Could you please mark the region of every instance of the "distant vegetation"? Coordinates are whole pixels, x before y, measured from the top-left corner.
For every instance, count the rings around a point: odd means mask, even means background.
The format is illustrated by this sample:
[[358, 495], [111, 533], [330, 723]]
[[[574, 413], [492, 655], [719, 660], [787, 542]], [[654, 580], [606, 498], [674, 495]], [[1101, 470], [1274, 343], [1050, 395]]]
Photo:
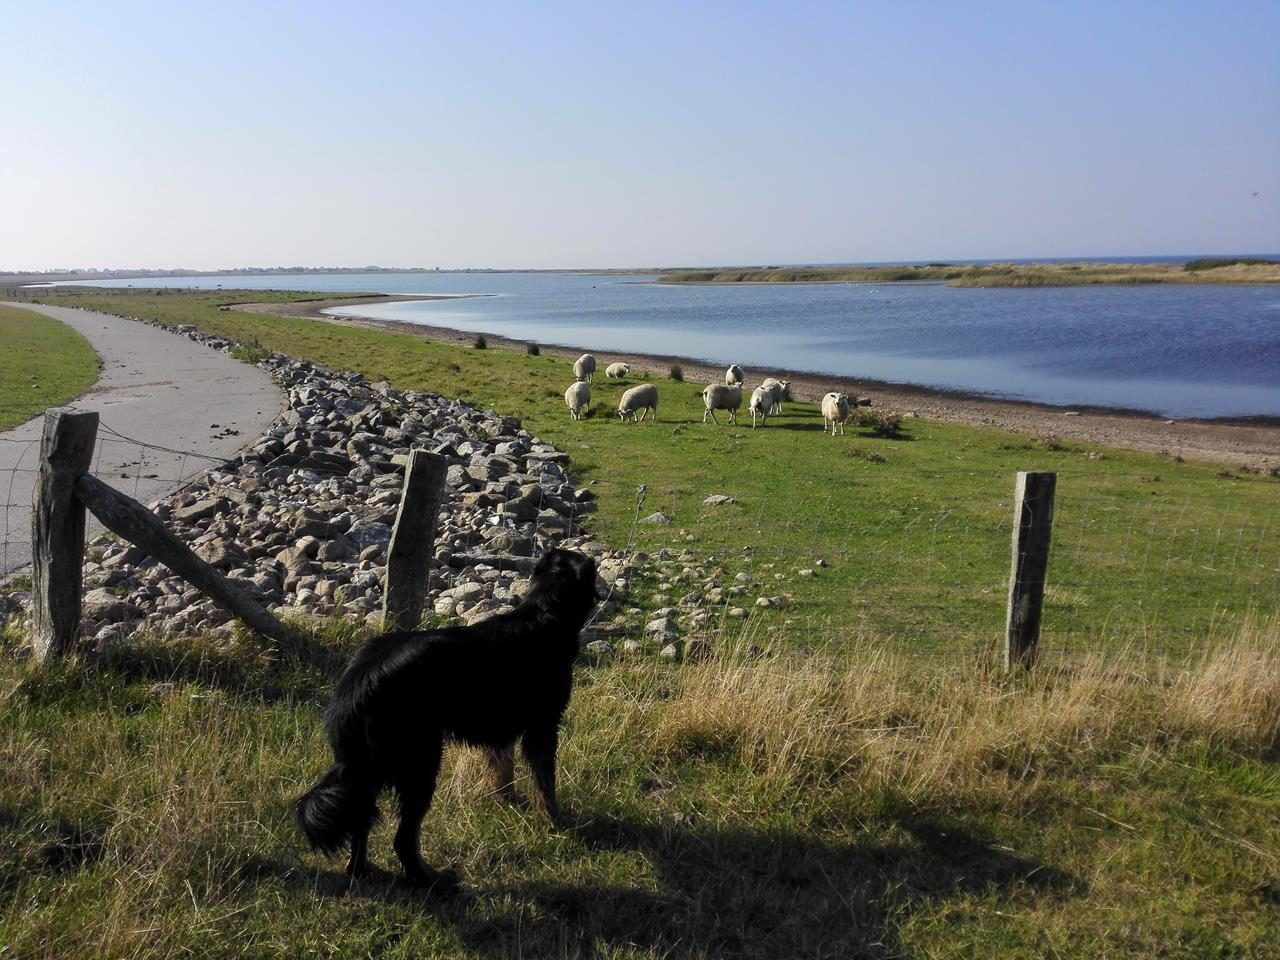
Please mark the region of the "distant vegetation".
[[1280, 261], [1241, 259], [1201, 259], [1186, 264], [1168, 263], [1136, 264], [1091, 263], [1051, 263], [1029, 264], [997, 263], [961, 266], [937, 263], [880, 267], [735, 268], [673, 271], [660, 278], [663, 283], [693, 283], [945, 282], [957, 287], [1023, 287], [1107, 284], [1190, 283], [1280, 283]]
[[1184, 265], [1184, 270], [1192, 272], [1203, 271], [1239, 265], [1257, 265], [1280, 266], [1280, 261], [1252, 258], [1203, 258], [1190, 261]]

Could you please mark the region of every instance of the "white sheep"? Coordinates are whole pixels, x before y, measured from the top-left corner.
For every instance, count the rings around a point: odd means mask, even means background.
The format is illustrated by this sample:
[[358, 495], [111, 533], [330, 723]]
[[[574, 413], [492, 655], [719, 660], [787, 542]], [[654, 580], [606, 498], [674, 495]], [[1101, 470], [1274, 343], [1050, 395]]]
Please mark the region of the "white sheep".
[[638, 420], [643, 420], [646, 413], [652, 413], [652, 420], [656, 420], [656, 412], [658, 404], [658, 391], [656, 386], [652, 384], [642, 384], [626, 390], [619, 401], [617, 412], [621, 420], [634, 419], [637, 410], [643, 410]]
[[616, 379], [621, 379], [626, 377], [629, 373], [629, 364], [622, 362], [616, 362], [611, 364], [607, 367], [605, 372], [607, 378]]
[[573, 420], [580, 420], [589, 407], [591, 399], [591, 388], [589, 383], [578, 381], [569, 386], [564, 393], [564, 398]]
[[839, 425], [840, 435], [844, 434], [844, 425], [850, 414], [850, 408], [849, 397], [845, 394], [833, 392], [828, 392], [821, 400], [821, 411], [824, 418], [824, 434], [829, 425], [833, 438], [836, 434], [836, 426]]
[[590, 354], [584, 354], [576, 361], [573, 366], [575, 378], [580, 381], [592, 381], [596, 367], [596, 360], [594, 356]]
[[741, 405], [742, 397], [742, 388], [738, 386], [731, 386], [714, 383], [707, 386], [702, 393], [705, 409], [703, 424], [709, 415], [714, 423], [718, 424], [715, 414], [716, 410], [728, 410], [729, 423], [736, 424], [737, 415]]
[[770, 390], [773, 401], [773, 411], [782, 413], [782, 402], [793, 400], [790, 391], [791, 381], [781, 380], [773, 378], [766, 378], [760, 386]]
[[738, 364], [733, 364], [728, 367], [725, 376], [725, 384], [729, 386], [741, 386], [745, 380], [745, 375], [742, 368]]
[[756, 427], [757, 414], [759, 415], [761, 427], [765, 424], [773, 406], [772, 391], [762, 386], [754, 389], [751, 397], [749, 407], [752, 417], [752, 428]]

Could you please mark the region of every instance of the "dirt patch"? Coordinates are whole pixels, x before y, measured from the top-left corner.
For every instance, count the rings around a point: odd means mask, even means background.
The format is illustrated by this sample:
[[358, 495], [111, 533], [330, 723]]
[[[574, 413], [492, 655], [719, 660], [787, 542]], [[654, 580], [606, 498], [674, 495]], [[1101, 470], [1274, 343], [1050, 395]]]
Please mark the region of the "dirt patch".
[[[1269, 473], [1280, 471], [1280, 424], [1201, 420], [1170, 420], [1148, 414], [1103, 408], [1054, 406], [991, 398], [912, 385], [774, 369], [746, 371], [749, 384], [770, 376], [792, 380], [792, 395], [799, 401], [818, 402], [825, 393], [835, 390], [854, 396], [870, 396], [876, 407], [936, 420], [999, 428], [1039, 438], [1168, 454], [1174, 457], [1222, 463]], [[279, 304], [242, 304], [235, 309], [285, 316], [305, 316], [337, 324], [392, 330], [431, 340], [464, 344], [473, 343], [477, 334], [440, 327], [360, 317], [338, 317], [321, 312], [326, 309], [396, 301], [446, 299], [434, 296], [373, 296]], [[600, 370], [613, 361], [631, 362], [633, 370], [649, 370], [664, 377], [672, 364], [681, 365], [687, 383], [722, 382], [726, 364], [712, 365], [687, 358], [663, 355], [597, 352]], [[541, 354], [572, 359], [593, 347], [539, 344]], [[490, 345], [522, 348], [526, 342], [485, 334]]]

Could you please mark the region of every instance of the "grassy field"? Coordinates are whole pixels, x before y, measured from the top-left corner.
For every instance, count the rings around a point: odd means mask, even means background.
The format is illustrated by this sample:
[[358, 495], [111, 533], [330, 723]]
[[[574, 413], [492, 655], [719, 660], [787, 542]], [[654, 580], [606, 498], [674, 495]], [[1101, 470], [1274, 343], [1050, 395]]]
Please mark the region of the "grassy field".
[[99, 361], [89, 344], [78, 332], [51, 318], [26, 310], [0, 306], [0, 399], [0, 431], [24, 422], [48, 408], [67, 402], [87, 390], [97, 380]]
[[[290, 802], [325, 766], [320, 714], [326, 675], [305, 666], [271, 670], [251, 643], [236, 649], [132, 645], [84, 667], [36, 675], [6, 654], [0, 671], [0, 941], [7, 956], [30, 958], [312, 957], [635, 958], [789, 957], [1072, 958], [1270, 958], [1280, 954], [1280, 780], [1276, 767], [1280, 701], [1280, 633], [1225, 634], [1213, 654], [1189, 666], [1161, 669], [1131, 658], [1088, 658], [1069, 671], [1044, 670], [1029, 684], [994, 684], [971, 671], [931, 670], [866, 647], [798, 656], [773, 650], [749, 628], [711, 662], [678, 666], [648, 660], [582, 668], [562, 738], [560, 791], [566, 817], [556, 828], [483, 794], [476, 755], [450, 749], [423, 841], [428, 860], [460, 869], [464, 892], [443, 902], [396, 884], [392, 873], [348, 889], [337, 865], [307, 854], [290, 819]], [[381, 826], [372, 839], [375, 864], [392, 868], [389, 831]], [[762, 641], [767, 652], [747, 659], [737, 650]]]
[[[82, 291], [58, 295], [58, 300], [129, 315], [166, 318], [408, 387], [437, 391], [520, 417], [527, 428], [572, 454], [574, 475], [598, 493], [601, 510], [590, 521], [601, 537], [621, 547], [632, 535], [643, 552], [690, 549], [715, 559], [726, 575], [749, 574], [752, 591], [789, 598], [770, 624], [806, 644], [871, 637], [905, 651], [972, 657], [993, 642], [1003, 626], [1015, 471], [1057, 470], [1059, 493], [1046, 629], [1046, 645], [1140, 644], [1183, 653], [1203, 642], [1213, 628], [1280, 611], [1280, 485], [1275, 478], [1176, 459], [1061, 443], [1055, 439], [909, 419], [897, 440], [851, 426], [845, 437], [825, 437], [816, 404], [792, 403], [765, 428], [702, 425], [701, 384], [672, 382], [664, 369], [636, 371], [626, 383], [596, 378], [596, 415], [582, 422], [570, 421], [561, 394], [572, 379], [568, 363], [518, 350], [476, 349], [321, 321], [218, 310], [227, 301], [273, 295], [229, 292], [147, 294]], [[658, 423], [624, 424], [607, 415], [625, 387], [646, 377], [659, 384], [662, 398]], [[675, 519], [672, 525], [636, 524], [637, 487], [646, 485], [642, 516], [661, 511]], [[711, 493], [734, 497], [733, 506], [703, 506]], [[694, 587], [672, 584], [673, 600]]]
[[[554, 828], [482, 794], [476, 757], [453, 749], [424, 836], [427, 859], [460, 867], [464, 893], [442, 902], [383, 879], [347, 889], [338, 867], [305, 853], [288, 804], [325, 766], [321, 712], [334, 667], [359, 636], [336, 622], [320, 631], [327, 662], [279, 662], [247, 636], [230, 647], [155, 637], [41, 675], [22, 659], [22, 638], [8, 634], [0, 672], [0, 944], [17, 957], [964, 957], [1273, 957], [1280, 954], [1280, 646], [1276, 479], [1203, 465], [909, 419], [899, 440], [852, 428], [844, 438], [824, 437], [813, 405], [795, 404], [764, 430], [702, 425], [698, 389], [650, 371], [663, 393], [659, 423], [570, 422], [560, 394], [571, 379], [566, 362], [493, 348], [478, 350], [339, 325], [217, 309], [238, 294], [59, 294], [60, 301], [185, 323], [397, 383], [457, 395], [511, 414], [573, 455], [572, 471], [600, 495], [595, 531], [613, 544], [714, 558], [722, 580], [748, 573], [755, 593], [788, 594], [786, 607], [728, 621], [709, 662], [675, 664], [648, 657], [583, 665], [561, 742], [563, 822]], [[1002, 622], [1014, 469], [1058, 469], [1060, 490], [1046, 629], [1050, 648], [1034, 677], [1003, 679], [987, 672], [983, 655]], [[650, 606], [694, 589], [676, 566], [667, 583], [646, 586]], [[641, 513], [669, 512], [672, 526], [635, 524], [638, 485], [647, 485]], [[374, 835], [374, 862], [391, 867], [387, 830]], [[595, 382], [601, 412], [612, 405], [622, 385]], [[736, 497], [735, 505], [703, 507], [710, 492]]]
[[963, 287], [1017, 287], [1109, 284], [1194, 283], [1280, 283], [1280, 263], [1262, 260], [1202, 260], [1189, 263], [1117, 264], [1107, 263], [950, 265], [941, 263], [887, 267], [741, 268], [674, 271], [662, 277], [663, 282], [681, 283], [858, 282], [883, 282], [935, 281]]

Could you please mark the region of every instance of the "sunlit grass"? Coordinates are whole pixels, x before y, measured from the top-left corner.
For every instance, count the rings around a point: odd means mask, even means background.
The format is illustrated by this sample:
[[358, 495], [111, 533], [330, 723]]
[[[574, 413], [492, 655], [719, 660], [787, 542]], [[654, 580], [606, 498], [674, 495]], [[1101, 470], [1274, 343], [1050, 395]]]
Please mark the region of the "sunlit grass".
[[[293, 300], [299, 294], [244, 291], [147, 293], [82, 290], [54, 295], [58, 301], [189, 325], [408, 388], [438, 392], [521, 418], [525, 427], [570, 454], [574, 478], [598, 494], [599, 511], [586, 520], [601, 539], [647, 552], [692, 550], [726, 579], [743, 572], [753, 579], [742, 601], [786, 594], [772, 624], [815, 646], [840, 636], [875, 635], [908, 652], [973, 654], [993, 644], [1004, 624], [1015, 472], [1050, 469], [1060, 475], [1044, 643], [1054, 651], [1097, 639], [1136, 638], [1170, 651], [1195, 650], [1215, 626], [1280, 612], [1280, 538], [1273, 536], [1280, 485], [1272, 477], [1160, 456], [901, 416], [897, 436], [851, 424], [843, 437], [826, 436], [816, 403], [794, 402], [762, 429], [702, 423], [701, 383], [671, 380], [667, 363], [634, 368], [624, 381], [596, 377], [590, 418], [572, 422], [562, 396], [573, 377], [567, 361], [491, 344], [484, 350], [358, 326], [217, 308], [240, 300]], [[621, 423], [612, 414], [622, 391], [645, 380], [659, 385], [659, 422]], [[670, 525], [637, 523], [637, 489], [645, 486], [640, 516], [661, 511], [675, 521]], [[671, 584], [672, 600], [699, 586], [693, 577]], [[731, 496], [733, 505], [704, 506], [711, 493]]]
[[97, 380], [99, 367], [98, 357], [83, 336], [63, 323], [32, 311], [0, 306], [0, 430], [20, 424], [50, 407], [62, 404], [80, 395]]
[[473, 755], [451, 749], [423, 841], [427, 859], [459, 867], [466, 893], [443, 903], [394, 884], [388, 827], [375, 832], [373, 854], [387, 878], [346, 890], [338, 867], [308, 853], [291, 821], [290, 802], [325, 765], [320, 711], [325, 684], [305, 665], [274, 667], [247, 642], [231, 654], [187, 640], [125, 643], [107, 659], [38, 674], [7, 653], [0, 668], [0, 942], [23, 957], [318, 956], [578, 957], [831, 956], [1268, 956], [1280, 939], [1280, 782], [1273, 765], [1280, 732], [1280, 631], [1270, 623], [1217, 637], [1213, 652], [1189, 664], [1096, 650], [1059, 669], [1003, 681], [961, 664], [926, 667], [869, 645], [797, 655], [788, 637], [767, 641], [754, 618], [707, 661], [677, 665], [646, 659], [583, 667], [561, 740], [561, 793], [568, 817], [558, 829], [484, 794]]

